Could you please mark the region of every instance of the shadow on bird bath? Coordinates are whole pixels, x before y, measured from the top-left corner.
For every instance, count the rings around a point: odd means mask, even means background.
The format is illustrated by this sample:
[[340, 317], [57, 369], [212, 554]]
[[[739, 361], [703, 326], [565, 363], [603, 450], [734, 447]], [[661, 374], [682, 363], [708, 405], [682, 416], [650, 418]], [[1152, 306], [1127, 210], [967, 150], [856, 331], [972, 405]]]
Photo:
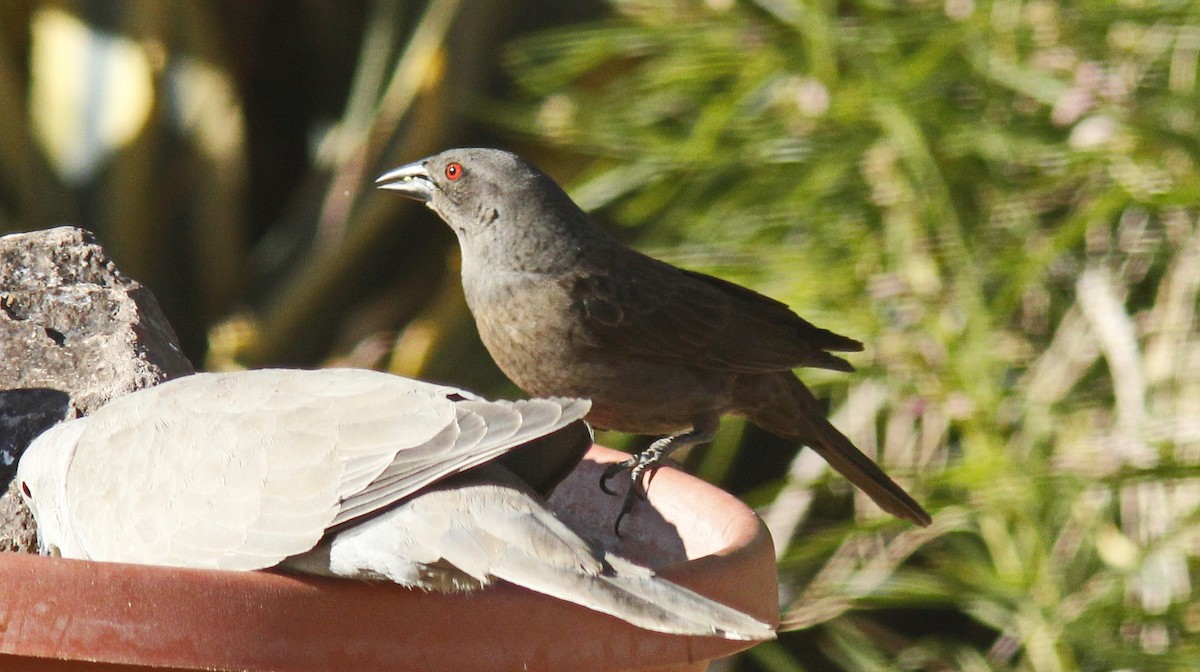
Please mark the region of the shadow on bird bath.
[[549, 499], [549, 504], [558, 516], [572, 528], [610, 552], [643, 565], [658, 567], [686, 561], [689, 557], [699, 557], [720, 549], [706, 547], [713, 539], [711, 530], [695, 530], [701, 538], [694, 540], [693, 554], [688, 553], [679, 526], [697, 525], [702, 510], [696, 508], [690, 513], [682, 512], [686, 519], [676, 522], [669, 521], [658, 507], [671, 505], [656, 495], [656, 478], [646, 479], [648, 500], [638, 499], [633, 510], [622, 522], [620, 537], [616, 534], [614, 524], [619, 514], [625, 493], [632, 483], [631, 479], [615, 478], [608, 484], [617, 495], [597, 495], [602, 474], [609, 463], [625, 459], [625, 453], [593, 448], [590, 459], [584, 459], [562, 482]]

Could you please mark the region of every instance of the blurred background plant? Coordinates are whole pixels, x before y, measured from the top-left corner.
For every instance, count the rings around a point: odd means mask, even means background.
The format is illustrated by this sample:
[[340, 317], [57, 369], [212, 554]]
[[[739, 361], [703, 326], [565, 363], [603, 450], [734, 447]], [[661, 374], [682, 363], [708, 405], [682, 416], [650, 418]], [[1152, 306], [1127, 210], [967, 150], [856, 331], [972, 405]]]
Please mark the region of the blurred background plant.
[[1200, 537], [1200, 329], [1200, 168], [1200, 6], [1193, 2], [770, 0], [402, 2], [76, 1], [0, 5], [0, 230], [17, 231], [74, 223], [95, 230], [126, 273], [153, 288], [192, 358], [209, 368], [292, 364], [373, 366], [507, 395], [516, 394], [481, 348], [459, 293], [453, 238], [430, 214], [370, 184], [385, 169], [453, 145], [500, 145], [523, 153], [567, 185], [576, 199], [633, 244], [680, 265], [721, 275], [786, 301], [811, 321], [867, 342], [855, 374], [802, 373], [830, 402], [835, 421], [935, 511], [935, 525], [923, 531], [884, 517], [812, 455], [730, 420], [713, 446], [687, 457], [697, 471], [759, 507], [779, 549], [786, 634], [720, 666], [748, 670], [1191, 670], [1200, 668]]

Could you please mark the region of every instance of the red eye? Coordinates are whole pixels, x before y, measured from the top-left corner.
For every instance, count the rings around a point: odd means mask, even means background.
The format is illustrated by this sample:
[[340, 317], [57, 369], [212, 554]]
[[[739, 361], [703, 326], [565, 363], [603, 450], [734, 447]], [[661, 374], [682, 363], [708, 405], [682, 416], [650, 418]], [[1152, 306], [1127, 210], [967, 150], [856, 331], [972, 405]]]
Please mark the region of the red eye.
[[22, 491], [26, 497], [32, 497], [30, 489], [26, 483], [22, 481], [21, 486]]
[[458, 180], [463, 174], [464, 170], [460, 163], [455, 162], [447, 165], [445, 169], [445, 174], [448, 179], [452, 181]]

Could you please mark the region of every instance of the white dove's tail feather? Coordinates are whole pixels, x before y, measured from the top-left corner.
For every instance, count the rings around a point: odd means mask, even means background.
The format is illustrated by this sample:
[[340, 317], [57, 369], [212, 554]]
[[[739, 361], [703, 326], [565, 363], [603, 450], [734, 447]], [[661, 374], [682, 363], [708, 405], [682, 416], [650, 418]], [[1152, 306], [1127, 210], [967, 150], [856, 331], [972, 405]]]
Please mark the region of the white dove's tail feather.
[[421, 492], [381, 515], [338, 533], [322, 558], [304, 560], [306, 571], [313, 571], [312, 562], [327, 563], [331, 573], [342, 576], [385, 578], [406, 585], [428, 589], [451, 590], [487, 584], [496, 578], [610, 615], [646, 629], [673, 634], [713, 636], [742, 640], [761, 640], [775, 637], [770, 625], [657, 576], [653, 571], [594, 548], [551, 513], [521, 481], [499, 465], [489, 464]]
[[599, 573], [581, 572], [578, 567], [568, 567], [528, 554], [518, 557], [507, 554], [492, 565], [492, 574], [511, 583], [617, 617], [641, 628], [670, 634], [714, 636], [737, 640], [763, 640], [775, 638], [774, 631], [767, 623], [666, 580], [647, 569], [606, 553], [603, 569]]

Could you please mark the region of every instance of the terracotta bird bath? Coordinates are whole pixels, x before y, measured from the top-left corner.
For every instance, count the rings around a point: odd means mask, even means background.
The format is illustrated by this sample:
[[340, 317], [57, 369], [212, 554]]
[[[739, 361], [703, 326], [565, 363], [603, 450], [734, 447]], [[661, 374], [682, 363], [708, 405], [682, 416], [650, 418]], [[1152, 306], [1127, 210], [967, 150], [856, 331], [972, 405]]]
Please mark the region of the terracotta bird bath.
[[[26, 672], [127, 672], [151, 670], [248, 670], [256, 672], [523, 670], [703, 670], [709, 661], [751, 647], [755, 642], [667, 635], [639, 629], [618, 619], [506, 584], [468, 595], [425, 593], [390, 585], [265, 572], [218, 572], [89, 562], [0, 553], [0, 670]], [[620, 540], [611, 531], [621, 499], [603, 494], [597, 486], [603, 463], [621, 459], [624, 454], [594, 446], [585, 460], [557, 491], [550, 504], [571, 525], [626, 557], [653, 567], [671, 580], [772, 623], [778, 623], [776, 572], [771, 540], [760, 520], [735, 497], [670, 467], [660, 469], [651, 482], [648, 505], [641, 501], [623, 525]]]

